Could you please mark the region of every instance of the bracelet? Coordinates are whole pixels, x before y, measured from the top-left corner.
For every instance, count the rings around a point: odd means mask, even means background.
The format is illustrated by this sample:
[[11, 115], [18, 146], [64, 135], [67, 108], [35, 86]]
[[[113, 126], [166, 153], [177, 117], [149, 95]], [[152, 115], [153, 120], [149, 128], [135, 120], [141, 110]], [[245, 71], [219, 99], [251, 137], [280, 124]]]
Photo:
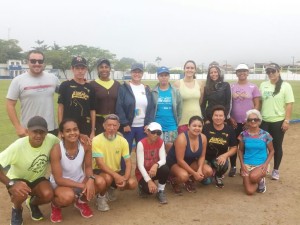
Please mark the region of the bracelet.
[[285, 123], [289, 124], [289, 120], [285, 119], [284, 122], [287, 122]]
[[95, 177], [92, 175], [87, 178], [95, 180]]

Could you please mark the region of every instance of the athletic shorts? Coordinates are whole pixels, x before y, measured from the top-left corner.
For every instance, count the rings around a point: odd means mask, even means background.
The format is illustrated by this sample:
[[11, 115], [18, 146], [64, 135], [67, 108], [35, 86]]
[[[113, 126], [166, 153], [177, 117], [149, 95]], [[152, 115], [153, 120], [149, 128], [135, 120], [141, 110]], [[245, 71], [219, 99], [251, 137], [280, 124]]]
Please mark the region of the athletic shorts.
[[178, 134], [177, 130], [173, 130], [175, 131], [164, 131], [162, 134], [162, 138], [165, 144], [166, 143], [170, 142], [172, 143], [174, 142], [178, 135]]

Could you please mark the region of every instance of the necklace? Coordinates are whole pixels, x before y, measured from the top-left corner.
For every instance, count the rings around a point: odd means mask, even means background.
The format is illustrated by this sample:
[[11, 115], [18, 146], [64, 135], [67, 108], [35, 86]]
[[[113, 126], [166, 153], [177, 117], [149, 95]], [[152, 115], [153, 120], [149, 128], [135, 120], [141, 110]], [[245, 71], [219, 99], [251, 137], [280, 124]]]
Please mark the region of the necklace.
[[250, 132], [248, 129], [248, 134], [251, 136], [255, 136], [259, 135], [259, 130], [254, 132]]
[[73, 155], [69, 154], [69, 151], [68, 153], [66, 146], [65, 148], [65, 144], [63, 141], [63, 145], [65, 149], [65, 155], [66, 155], [68, 159], [73, 160], [76, 158], [79, 152], [79, 142], [77, 145], [77, 150], [75, 154]]

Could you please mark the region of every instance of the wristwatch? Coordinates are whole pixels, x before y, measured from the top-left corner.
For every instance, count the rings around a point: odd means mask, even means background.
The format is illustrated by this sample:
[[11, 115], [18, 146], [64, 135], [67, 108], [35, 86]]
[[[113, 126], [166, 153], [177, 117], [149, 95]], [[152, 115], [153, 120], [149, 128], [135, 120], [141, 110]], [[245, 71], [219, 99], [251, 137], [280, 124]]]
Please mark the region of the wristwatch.
[[17, 181], [11, 180], [10, 180], [8, 184], [6, 186], [8, 189], [12, 187], [16, 182]]

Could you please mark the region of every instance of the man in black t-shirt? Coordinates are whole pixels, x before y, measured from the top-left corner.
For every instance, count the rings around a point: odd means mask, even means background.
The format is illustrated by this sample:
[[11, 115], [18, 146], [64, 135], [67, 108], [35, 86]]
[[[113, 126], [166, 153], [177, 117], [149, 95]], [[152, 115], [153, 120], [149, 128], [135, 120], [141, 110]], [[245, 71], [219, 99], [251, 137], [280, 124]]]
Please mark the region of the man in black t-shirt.
[[205, 134], [207, 138], [207, 143], [206, 158], [205, 158], [215, 171], [216, 186], [220, 188], [224, 187], [222, 179], [223, 174], [225, 174], [228, 169], [229, 164], [228, 159], [231, 155], [235, 154], [237, 150], [237, 140], [233, 128], [228, 125], [224, 123], [225, 119], [225, 107], [218, 105], [213, 108], [212, 117], [212, 123], [206, 124], [203, 129], [203, 134]]
[[62, 83], [59, 89], [58, 106], [58, 120], [59, 124], [63, 119], [71, 118], [77, 120], [80, 132], [80, 133], [85, 134], [93, 138], [95, 135], [95, 93], [94, 89], [90, 84], [86, 82], [85, 77], [87, 70], [87, 63], [85, 58], [77, 56], [72, 59], [72, 65], [71, 69], [74, 75], [73, 79], [66, 81]]

